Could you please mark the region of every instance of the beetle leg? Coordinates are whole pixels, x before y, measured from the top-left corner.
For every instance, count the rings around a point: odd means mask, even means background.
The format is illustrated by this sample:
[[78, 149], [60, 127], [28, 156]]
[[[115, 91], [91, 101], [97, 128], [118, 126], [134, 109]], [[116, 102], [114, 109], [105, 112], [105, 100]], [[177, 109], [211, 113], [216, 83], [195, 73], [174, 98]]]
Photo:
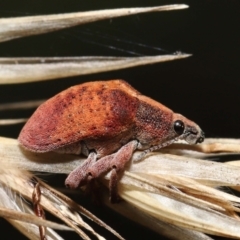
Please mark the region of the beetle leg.
[[116, 169], [117, 168], [113, 168], [111, 172], [110, 181], [109, 180], [110, 201], [113, 203], [115, 203], [119, 201], [118, 188], [118, 179], [119, 181], [118, 173]]
[[95, 152], [91, 152], [88, 156], [87, 160], [80, 166], [73, 170], [68, 176], [65, 181], [65, 185], [69, 188], [73, 189], [77, 189], [81, 183], [82, 186], [83, 185], [87, 183], [89, 181], [87, 180], [88, 174], [88, 169], [95, 163], [97, 159], [97, 155]]
[[117, 199], [117, 186], [119, 179], [119, 173], [121, 173], [124, 169], [124, 168], [127, 163], [131, 158], [133, 153], [137, 146], [138, 142], [135, 140], [130, 142], [122, 147], [115, 153], [104, 157], [100, 159], [94, 164], [88, 168], [88, 181], [91, 181], [90, 180], [98, 177], [104, 173], [112, 169], [111, 173], [109, 185], [110, 191], [110, 198], [112, 202], [116, 201]]

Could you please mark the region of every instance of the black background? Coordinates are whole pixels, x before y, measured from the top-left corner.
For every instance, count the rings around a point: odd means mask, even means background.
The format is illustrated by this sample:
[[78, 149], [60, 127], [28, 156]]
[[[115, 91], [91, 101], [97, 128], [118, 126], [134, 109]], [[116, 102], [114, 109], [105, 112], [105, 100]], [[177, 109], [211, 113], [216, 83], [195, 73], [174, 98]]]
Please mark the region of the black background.
[[[111, 1], [107, 0], [97, 1], [64, 0], [38, 1], [26, 0], [16, 1], [12, 0], [0, 1], [0, 17], [7, 17], [69, 12], [124, 7], [134, 7], [153, 6], [178, 3], [185, 3], [189, 5], [189, 9], [178, 11], [144, 14], [103, 21], [43, 35], [14, 40], [0, 44], [0, 57], [31, 56], [128, 56], [168, 54], [178, 51], [194, 54], [190, 58], [182, 60], [111, 72], [38, 83], [15, 85], [0, 85], [0, 103], [49, 98], [67, 87], [90, 80], [115, 79], [124, 79], [141, 92], [161, 102], [177, 112], [181, 113], [199, 124], [208, 137], [229, 137], [240, 138], [239, 124], [240, 116], [239, 110], [240, 98], [239, 90], [240, 86], [239, 76], [240, 32], [240, 1], [231, 0], [171, 1], [148, 0], [130, 1]], [[128, 239], [136, 238], [136, 231], [138, 239], [159, 239], [159, 236], [129, 222], [104, 208], [99, 209], [88, 205], [91, 209]], [[17, 137], [22, 125], [0, 127], [0, 136]], [[0, 112], [0, 118], [29, 117], [33, 109], [26, 111], [12, 111]], [[1, 231], [7, 231], [3, 235], [9, 234], [9, 227], [4, 228], [1, 220]], [[61, 180], [63, 185], [64, 177], [53, 177], [53, 183]], [[72, 235], [64, 235], [69, 239], [74, 239]], [[146, 47], [140, 47], [138, 43], [146, 45]], [[15, 234], [12, 230], [10, 234]]]

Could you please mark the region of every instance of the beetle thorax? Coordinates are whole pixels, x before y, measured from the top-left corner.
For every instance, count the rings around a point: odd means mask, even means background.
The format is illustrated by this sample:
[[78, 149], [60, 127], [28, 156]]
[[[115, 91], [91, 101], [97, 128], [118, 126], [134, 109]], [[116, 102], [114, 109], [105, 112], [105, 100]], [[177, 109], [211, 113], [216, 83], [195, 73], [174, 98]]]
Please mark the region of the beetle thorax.
[[139, 107], [136, 114], [136, 136], [139, 141], [144, 148], [168, 141], [170, 139], [174, 137], [172, 135], [171, 137], [172, 121], [172, 112], [171, 110], [167, 111], [166, 110], [164, 111], [160, 108], [149, 103], [144, 101], [140, 101]]

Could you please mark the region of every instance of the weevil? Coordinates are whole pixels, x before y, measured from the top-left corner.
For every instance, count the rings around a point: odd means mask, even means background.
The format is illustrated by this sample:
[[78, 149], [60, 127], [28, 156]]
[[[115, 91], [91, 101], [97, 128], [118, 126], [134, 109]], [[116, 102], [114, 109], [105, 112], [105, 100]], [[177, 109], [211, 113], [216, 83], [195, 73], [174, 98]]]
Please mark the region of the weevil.
[[136, 149], [145, 150], [145, 153], [167, 146], [179, 139], [183, 139], [190, 144], [196, 144], [204, 141], [204, 133], [197, 124], [189, 120], [183, 116], [174, 112], [160, 103], [140, 93], [123, 80], [111, 80], [109, 81], [98, 81], [85, 83], [71, 87], [51, 98], [41, 105], [38, 108], [26, 123], [21, 132], [18, 139], [21, 145], [26, 149], [35, 152], [48, 152], [53, 151], [61, 153], [78, 154], [83, 154], [87, 156], [86, 161], [70, 173], [64, 182], [66, 186], [73, 189], [79, 188], [94, 179], [107, 172], [111, 171], [109, 184], [111, 201], [115, 201], [117, 194], [117, 185], [120, 175], [124, 170], [125, 165], [129, 162], [133, 154]]

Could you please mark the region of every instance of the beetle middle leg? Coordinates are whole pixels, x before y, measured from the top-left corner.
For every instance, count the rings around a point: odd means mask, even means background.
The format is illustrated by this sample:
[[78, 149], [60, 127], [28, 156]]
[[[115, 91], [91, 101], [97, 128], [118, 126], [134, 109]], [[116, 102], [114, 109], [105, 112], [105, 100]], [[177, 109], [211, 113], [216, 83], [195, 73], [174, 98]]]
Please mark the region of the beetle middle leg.
[[[89, 181], [93, 179], [97, 178], [106, 172], [111, 170], [110, 183], [109, 181], [110, 194], [110, 198], [111, 202], [116, 202], [118, 198], [117, 190], [117, 186], [119, 179], [119, 174], [124, 170], [125, 166], [129, 161], [131, 158], [133, 153], [137, 147], [138, 141], [134, 140], [121, 147], [116, 153], [106, 156], [102, 158], [97, 161], [87, 169], [86, 169], [88, 176], [87, 180]], [[80, 183], [81, 186], [85, 183]]]

